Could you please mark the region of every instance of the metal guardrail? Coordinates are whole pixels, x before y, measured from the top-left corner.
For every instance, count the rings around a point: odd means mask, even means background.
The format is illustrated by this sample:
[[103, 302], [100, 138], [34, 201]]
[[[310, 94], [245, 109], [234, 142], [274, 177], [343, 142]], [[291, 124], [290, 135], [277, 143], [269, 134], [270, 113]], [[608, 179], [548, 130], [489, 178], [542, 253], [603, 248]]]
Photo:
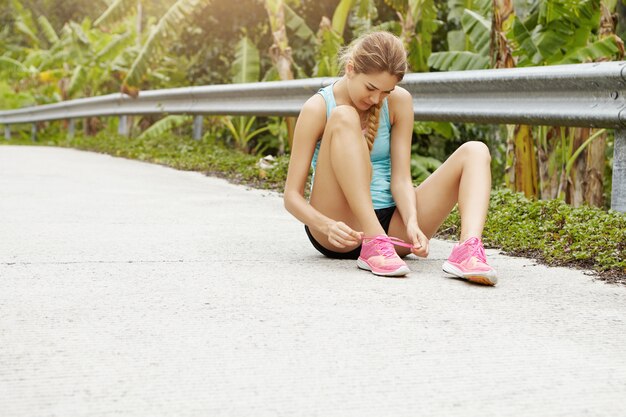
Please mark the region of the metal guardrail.
[[[469, 122], [488, 124], [515, 123], [522, 124], [612, 128], [616, 130], [613, 169], [612, 208], [626, 213], [626, 61], [542, 67], [433, 73], [407, 74], [401, 85], [412, 93], [415, 120]], [[5, 125], [5, 137], [9, 138], [11, 124], [33, 123], [35, 133], [35, 122], [64, 119], [71, 120], [70, 135], [74, 128], [73, 119], [95, 116], [120, 116], [120, 133], [127, 132], [125, 116], [152, 114], [191, 114], [197, 116], [194, 125], [194, 137], [201, 137], [200, 115], [296, 116], [304, 102], [320, 88], [333, 82], [337, 78], [315, 78], [310, 79], [276, 82], [190, 87], [149, 91], [142, 91], [137, 98], [115, 94], [0, 112], [0, 124]]]

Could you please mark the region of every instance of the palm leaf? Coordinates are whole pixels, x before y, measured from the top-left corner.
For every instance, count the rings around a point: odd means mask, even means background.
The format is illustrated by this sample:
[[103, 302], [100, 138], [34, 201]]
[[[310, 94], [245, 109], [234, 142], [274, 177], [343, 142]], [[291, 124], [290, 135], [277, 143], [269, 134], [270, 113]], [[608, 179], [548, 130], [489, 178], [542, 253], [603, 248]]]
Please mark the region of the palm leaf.
[[553, 0], [540, 2], [531, 10], [530, 14], [524, 22], [516, 17], [511, 30], [507, 35], [514, 45], [516, 50], [515, 55], [519, 57], [518, 66], [523, 66], [560, 63], [571, 60], [576, 63], [576, 50], [587, 48], [588, 41], [596, 29], [599, 18], [599, 2], [595, 0]]
[[16, 15], [14, 19], [14, 28], [28, 39], [32, 46], [39, 47], [39, 40], [37, 36], [37, 28], [33, 20], [30, 10], [24, 7], [21, 1], [17, 0], [12, 0], [11, 8]]
[[149, 36], [131, 67], [123, 83], [123, 84], [136, 86], [146, 72], [150, 63], [159, 59], [168, 41], [176, 37], [183, 26], [184, 19], [199, 5], [207, 2], [209, 0], [177, 0], [175, 4], [171, 6], [155, 26], [151, 28]]
[[256, 82], [259, 80], [260, 68], [260, 61], [259, 52], [255, 45], [250, 40], [247, 36], [243, 36], [236, 46], [235, 59], [232, 65], [232, 83], [241, 83]]
[[127, 32], [121, 35], [114, 35], [113, 40], [107, 43], [105, 47], [98, 52], [95, 57], [95, 60], [101, 62], [111, 62], [121, 54], [128, 46], [133, 40], [130, 32]]
[[106, 25], [120, 20], [127, 16], [134, 8], [137, 4], [137, 0], [114, 0], [109, 6], [102, 15], [97, 18], [93, 25], [96, 27], [102, 25]]
[[438, 28], [440, 23], [437, 19], [437, 9], [433, 0], [414, 0], [409, 3], [412, 8], [411, 12], [416, 20], [419, 18], [417, 26], [417, 36], [412, 36], [409, 47], [409, 61], [414, 72], [428, 72], [428, 66], [427, 61], [432, 52], [432, 42], [433, 34]]
[[555, 64], [567, 64], [589, 62], [595, 61], [602, 58], [613, 58], [619, 56], [620, 50], [619, 42], [614, 35], [594, 42], [582, 48], [577, 49], [568, 54], [560, 61]]
[[484, 69], [489, 68], [489, 57], [472, 52], [466, 51], [450, 51], [446, 52], [439, 52], [431, 54], [428, 60], [428, 65], [433, 68], [442, 71], [458, 71], [480, 69]]
[[339, 35], [343, 36], [344, 29], [347, 22], [348, 16], [355, 4], [357, 0], [341, 0], [334, 12], [332, 20], [332, 27]]
[[436, 170], [442, 163], [438, 160], [432, 157], [417, 155], [418, 154], [411, 156], [411, 175], [414, 180], [419, 183], [423, 182], [426, 178]]
[[4, 56], [0, 56], [0, 72], [5, 71], [12, 73], [25, 74], [29, 72], [28, 68], [20, 62], [14, 59]]
[[275, 66], [272, 65], [266, 72], [263, 77], [262, 80], [263, 82], [272, 81], [280, 81], [280, 77], [278, 71]]
[[465, 32], [461, 30], [455, 30], [453, 31], [449, 31], [447, 34], [448, 50], [453, 51], [461, 51], [465, 50]]
[[317, 64], [313, 72], [316, 77], [331, 76], [336, 76], [340, 71], [339, 65], [337, 58], [339, 51], [343, 45], [343, 37], [333, 30], [327, 19], [324, 19], [321, 24], [317, 35], [318, 43], [318, 47], [316, 57]]
[[74, 69], [68, 88], [68, 94], [71, 98], [78, 92], [82, 90], [85, 85], [87, 81], [87, 72], [83, 66], [79, 65]]
[[357, 17], [364, 19], [371, 20], [371, 9], [375, 10], [376, 6], [374, 0], [360, 0], [358, 9], [357, 13]]
[[512, 42], [515, 47], [514, 55], [519, 56], [518, 66], [527, 66], [532, 63], [540, 62], [543, 57], [533, 39], [531, 32], [528, 30], [527, 25], [533, 21], [522, 22], [519, 17], [515, 16], [511, 32], [507, 36]]
[[394, 10], [400, 13], [400, 14], [404, 14], [408, 8], [409, 6], [409, 1], [407, 0], [384, 0], [384, 3]]
[[460, 22], [464, 12], [466, 9], [477, 12], [480, 16], [488, 16], [491, 10], [492, 4], [491, 0], [448, 0], [448, 8], [449, 12], [447, 17], [448, 21]]
[[187, 123], [191, 120], [191, 116], [183, 115], [170, 115], [161, 119], [152, 125], [139, 135], [137, 139], [148, 139], [162, 136], [165, 133], [170, 131], [175, 128]]
[[69, 21], [69, 26], [75, 39], [84, 45], [90, 45], [91, 43], [88, 37], [81, 26], [75, 22], [71, 21], [70, 23]]
[[14, 24], [15, 29], [23, 35], [30, 41], [33, 46], [38, 47], [39, 45], [39, 40], [31, 28], [21, 17], [17, 17]]
[[395, 34], [398, 35], [401, 33], [402, 29], [401, 24], [397, 21], [389, 21], [387, 22], [383, 22], [379, 24], [372, 27], [371, 30], [374, 31], [387, 31]]
[[467, 9], [464, 12], [461, 20], [464, 31], [468, 35], [473, 46], [477, 53], [484, 56], [488, 56], [490, 47], [491, 22], [486, 19], [477, 13]]
[[41, 15], [37, 19], [42, 31], [50, 45], [53, 45], [59, 42], [59, 38], [53, 27], [45, 16]]
[[315, 41], [315, 33], [311, 30], [302, 17], [301, 17], [286, 4], [284, 4], [285, 24], [298, 38], [308, 41]]

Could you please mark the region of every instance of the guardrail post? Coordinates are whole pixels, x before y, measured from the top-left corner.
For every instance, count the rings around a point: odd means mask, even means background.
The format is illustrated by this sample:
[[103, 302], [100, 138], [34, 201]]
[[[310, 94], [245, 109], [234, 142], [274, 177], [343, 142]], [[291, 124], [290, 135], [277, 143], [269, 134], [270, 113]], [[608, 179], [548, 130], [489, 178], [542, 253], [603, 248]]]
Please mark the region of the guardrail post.
[[193, 139], [196, 140], [200, 140], [202, 136], [203, 118], [204, 117], [200, 115], [196, 115], [194, 116], [193, 129]]
[[613, 165], [612, 184], [611, 207], [614, 210], [622, 212], [626, 212], [626, 129], [616, 129], [615, 132], [614, 152]]
[[32, 123], [31, 132], [31, 138], [33, 142], [37, 141], [37, 125], [36, 123]]
[[127, 115], [123, 115], [119, 117], [118, 132], [118, 134], [124, 136], [128, 136], [129, 132], [128, 120], [128, 116]]
[[74, 119], [70, 119], [69, 121], [68, 132], [68, 136], [70, 139], [75, 137], [75, 121]]
[[10, 124], [9, 126], [8, 124], [4, 126], [4, 136], [6, 140], [10, 140], [11, 138], [11, 133]]

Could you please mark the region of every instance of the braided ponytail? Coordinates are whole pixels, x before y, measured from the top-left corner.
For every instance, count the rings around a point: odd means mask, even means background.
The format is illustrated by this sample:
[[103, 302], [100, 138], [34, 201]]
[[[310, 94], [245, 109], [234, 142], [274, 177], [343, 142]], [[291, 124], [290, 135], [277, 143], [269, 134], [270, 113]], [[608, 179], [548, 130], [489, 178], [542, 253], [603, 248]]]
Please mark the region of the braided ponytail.
[[367, 142], [368, 148], [371, 153], [373, 147], [374, 141], [377, 135], [379, 125], [380, 117], [380, 111], [383, 103], [381, 100], [378, 104], [371, 107], [367, 121], [367, 130], [365, 135]]
[[[392, 34], [384, 31], [378, 31], [361, 36], [351, 43], [351, 45], [343, 50], [339, 58], [340, 66], [343, 72], [349, 60], [354, 63], [354, 69], [356, 73], [372, 74], [382, 72], [386, 72], [396, 77], [398, 82], [402, 80], [408, 68], [405, 49], [401, 40]], [[370, 109], [367, 121], [367, 130], [365, 135], [370, 153], [377, 135], [382, 101]]]

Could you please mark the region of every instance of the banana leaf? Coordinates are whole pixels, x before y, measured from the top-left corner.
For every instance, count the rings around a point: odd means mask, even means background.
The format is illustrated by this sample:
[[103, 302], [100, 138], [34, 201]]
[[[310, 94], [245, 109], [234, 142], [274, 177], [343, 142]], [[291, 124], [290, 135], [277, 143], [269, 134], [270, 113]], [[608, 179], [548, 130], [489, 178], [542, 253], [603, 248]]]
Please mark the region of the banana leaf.
[[450, 51], [446, 52], [440, 52], [431, 54], [428, 60], [428, 65], [433, 68], [440, 71], [457, 71], [481, 69], [488, 69], [490, 64], [488, 56], [483, 56], [473, 52], [465, 51]]
[[235, 59], [232, 65], [232, 83], [239, 83], [256, 82], [259, 80], [260, 68], [260, 61], [259, 52], [255, 45], [250, 40], [247, 36], [243, 36], [236, 46]]

